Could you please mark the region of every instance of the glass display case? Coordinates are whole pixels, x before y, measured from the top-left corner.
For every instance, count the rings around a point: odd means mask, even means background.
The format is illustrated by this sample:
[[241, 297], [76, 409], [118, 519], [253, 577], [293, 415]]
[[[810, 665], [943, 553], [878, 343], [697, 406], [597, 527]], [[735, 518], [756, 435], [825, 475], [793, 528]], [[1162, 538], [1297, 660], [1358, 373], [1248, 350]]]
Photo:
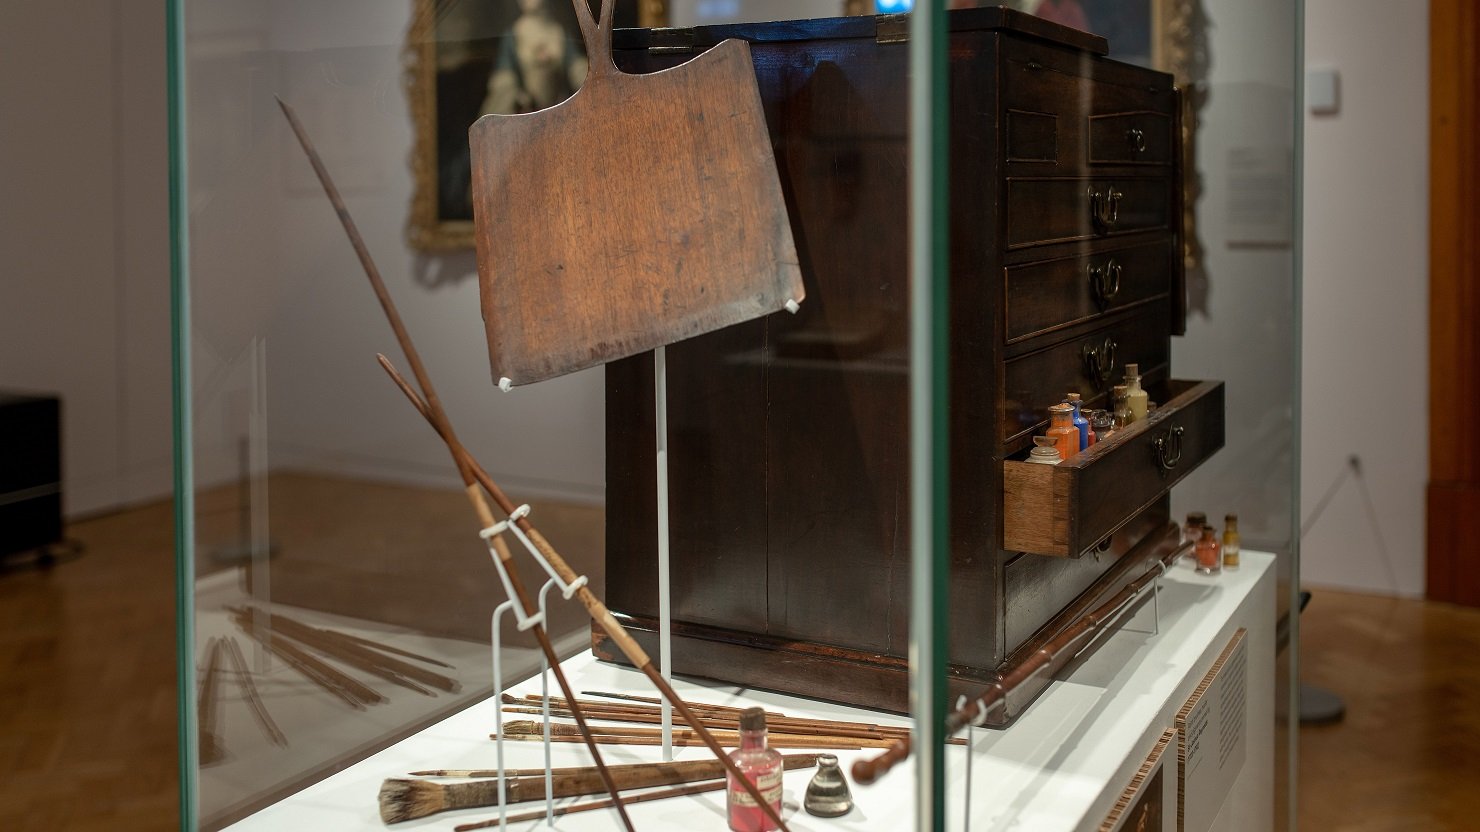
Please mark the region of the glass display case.
[[[1297, 678], [1301, 3], [1218, 0], [1034, 1], [879, 17], [859, 2], [756, 3], [620, 0], [610, 5], [615, 33], [560, 1], [170, 2], [179, 603], [183, 828], [377, 828], [401, 818], [381, 782], [414, 771], [519, 768], [535, 789], [539, 769], [591, 765], [563, 707], [549, 660], [562, 661], [613, 765], [664, 760], [658, 699], [622, 709], [593, 691], [657, 698], [667, 677], [727, 747], [738, 745], [735, 707], [765, 706], [774, 746], [839, 755], [857, 808], [831, 822], [802, 811], [810, 763], [785, 773], [782, 813], [790, 828], [1178, 828], [1293, 829], [1295, 732], [1286, 730]], [[637, 828], [724, 828], [726, 797], [715, 791], [631, 805]], [[1221, 535], [1235, 516], [1244, 556], [1203, 575], [1183, 525], [1199, 511]], [[497, 814], [496, 790], [432, 817], [419, 825], [445, 830]], [[619, 72], [673, 82], [662, 95], [638, 83], [616, 103], [590, 92]], [[758, 227], [775, 236], [761, 259], [786, 280], [752, 291]], [[673, 759], [697, 763], [712, 757], [680, 719]], [[585, 246], [602, 252], [595, 282], [560, 274]], [[558, 828], [623, 828], [616, 811], [573, 815]], [[748, 311], [707, 315], [735, 287], [765, 300]], [[1230, 737], [1200, 775], [1194, 732]], [[1071, 396], [1062, 446], [1053, 447], [1051, 409]], [[548, 374], [513, 359], [522, 343], [536, 360], [565, 351]], [[726, 41], [744, 82], [719, 78]], [[632, 127], [643, 107], [661, 108], [670, 122]], [[431, 790], [474, 785], [427, 777]]]

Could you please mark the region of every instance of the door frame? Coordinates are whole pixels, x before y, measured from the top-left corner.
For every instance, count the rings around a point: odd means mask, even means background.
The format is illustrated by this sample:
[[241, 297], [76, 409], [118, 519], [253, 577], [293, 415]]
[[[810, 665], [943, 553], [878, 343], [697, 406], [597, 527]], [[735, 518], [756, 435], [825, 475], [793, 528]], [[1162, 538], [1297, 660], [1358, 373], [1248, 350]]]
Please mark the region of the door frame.
[[1429, 478], [1427, 488], [1427, 596], [1431, 599], [1480, 606], [1480, 487], [1480, 434], [1473, 426], [1480, 413], [1480, 242], [1480, 58], [1480, 12], [1472, 0], [1430, 0], [1430, 175]]

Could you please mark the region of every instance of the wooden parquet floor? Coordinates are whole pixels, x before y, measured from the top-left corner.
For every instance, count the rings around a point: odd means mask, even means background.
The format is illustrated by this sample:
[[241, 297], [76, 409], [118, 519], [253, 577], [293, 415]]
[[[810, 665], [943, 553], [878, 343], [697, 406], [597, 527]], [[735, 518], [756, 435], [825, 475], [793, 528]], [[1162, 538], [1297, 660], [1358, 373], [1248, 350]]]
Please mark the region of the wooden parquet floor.
[[84, 556], [49, 569], [0, 572], [0, 829], [21, 832], [32, 830], [167, 830], [178, 827], [173, 540], [170, 505], [162, 503], [73, 525], [67, 533], [88, 547]]
[[[154, 832], [178, 827], [177, 798], [172, 534], [169, 504], [157, 504], [75, 524], [68, 533], [88, 546], [86, 555], [48, 571], [0, 570], [0, 829], [9, 832], [91, 830]], [[1320, 591], [1303, 617], [1304, 680], [1342, 693], [1348, 705], [1347, 720], [1335, 726], [1302, 729], [1299, 774], [1300, 829], [1370, 832], [1480, 830], [1480, 611], [1424, 602]]]
[[1303, 681], [1337, 692], [1347, 703], [1346, 719], [1337, 725], [1303, 728], [1300, 735], [1298, 787], [1299, 829], [1323, 832], [1467, 832], [1480, 829], [1480, 610], [1437, 603], [1323, 591], [1317, 591], [1302, 620]]

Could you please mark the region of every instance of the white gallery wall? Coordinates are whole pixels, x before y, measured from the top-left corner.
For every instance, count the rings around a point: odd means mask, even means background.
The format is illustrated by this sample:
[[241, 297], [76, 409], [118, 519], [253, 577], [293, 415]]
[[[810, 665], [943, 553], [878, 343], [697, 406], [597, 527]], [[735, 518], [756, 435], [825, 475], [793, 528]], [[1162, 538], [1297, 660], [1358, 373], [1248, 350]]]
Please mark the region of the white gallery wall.
[[1428, 475], [1428, 16], [1425, 2], [1395, 4], [1378, 0], [1307, 0], [1307, 66], [1336, 68], [1340, 77], [1338, 113], [1305, 116], [1304, 419], [1302, 462], [1302, 517], [1308, 519], [1348, 468], [1349, 456], [1360, 458], [1362, 478], [1347, 474], [1303, 542], [1302, 567], [1305, 584], [1421, 596], [1424, 587], [1425, 535], [1424, 490]]
[[64, 510], [71, 517], [169, 495], [171, 470], [164, 29], [163, 3], [139, 5], [118, 0], [60, 0], [46, 3], [6, 2], [0, 31], [0, 209], [0, 388], [61, 394], [63, 402]]

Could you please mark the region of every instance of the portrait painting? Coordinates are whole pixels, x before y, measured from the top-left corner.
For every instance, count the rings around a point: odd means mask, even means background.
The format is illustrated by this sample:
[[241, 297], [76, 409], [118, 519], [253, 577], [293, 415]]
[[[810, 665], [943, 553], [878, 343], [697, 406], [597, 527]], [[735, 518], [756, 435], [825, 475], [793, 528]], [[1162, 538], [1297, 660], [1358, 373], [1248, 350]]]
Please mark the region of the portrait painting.
[[[485, 113], [523, 114], [559, 104], [581, 87], [588, 65], [573, 3], [587, 0], [414, 0], [406, 45], [406, 89], [415, 129], [412, 163], [415, 187], [407, 232], [410, 245], [425, 252], [473, 247], [473, 223], [468, 128]], [[647, 0], [618, 0], [614, 14], [614, 26], [662, 25], [663, 4]]]

